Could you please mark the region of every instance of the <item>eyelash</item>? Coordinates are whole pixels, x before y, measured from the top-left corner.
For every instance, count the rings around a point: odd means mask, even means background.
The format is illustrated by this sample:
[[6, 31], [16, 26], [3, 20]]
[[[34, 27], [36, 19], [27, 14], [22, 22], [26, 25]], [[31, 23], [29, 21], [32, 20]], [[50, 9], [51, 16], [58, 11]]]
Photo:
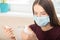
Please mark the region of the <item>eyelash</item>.
[[[42, 11], [42, 15], [45, 15], [47, 13], [43, 12]], [[36, 11], [34, 14], [35, 15], [37, 15]]]
[[44, 13], [41, 15], [46, 15]]
[[41, 14], [45, 15], [47, 13], [44, 12]]

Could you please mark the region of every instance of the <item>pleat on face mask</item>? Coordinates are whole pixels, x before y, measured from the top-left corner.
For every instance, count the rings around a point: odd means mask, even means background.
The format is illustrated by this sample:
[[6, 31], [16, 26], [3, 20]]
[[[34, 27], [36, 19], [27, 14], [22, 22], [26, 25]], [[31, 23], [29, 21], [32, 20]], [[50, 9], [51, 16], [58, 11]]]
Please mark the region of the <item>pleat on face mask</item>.
[[49, 16], [43, 16], [39, 17], [35, 16], [34, 17], [33, 16], [34, 20], [38, 26], [43, 27], [46, 25], [47, 25], [48, 22], [50, 22]]

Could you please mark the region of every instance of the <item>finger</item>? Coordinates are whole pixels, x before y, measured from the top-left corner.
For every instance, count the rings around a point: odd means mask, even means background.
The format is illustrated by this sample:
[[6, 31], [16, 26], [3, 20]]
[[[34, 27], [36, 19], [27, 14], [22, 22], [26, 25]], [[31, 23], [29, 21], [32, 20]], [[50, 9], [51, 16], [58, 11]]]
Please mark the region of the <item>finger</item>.
[[3, 28], [7, 28], [8, 29], [13, 27], [11, 27], [6, 25], [4, 26], [3, 27]]
[[9, 38], [12, 38], [16, 36], [12, 33], [12, 32], [8, 32], [6, 33]]
[[5, 30], [5, 33], [6, 35], [13, 34], [13, 31], [11, 30]]
[[13, 34], [9, 34], [10, 39], [11, 38], [15, 37], [15, 35]]
[[5, 32], [9, 32], [7, 31], [13, 32], [12, 28], [8, 29], [4, 29]]

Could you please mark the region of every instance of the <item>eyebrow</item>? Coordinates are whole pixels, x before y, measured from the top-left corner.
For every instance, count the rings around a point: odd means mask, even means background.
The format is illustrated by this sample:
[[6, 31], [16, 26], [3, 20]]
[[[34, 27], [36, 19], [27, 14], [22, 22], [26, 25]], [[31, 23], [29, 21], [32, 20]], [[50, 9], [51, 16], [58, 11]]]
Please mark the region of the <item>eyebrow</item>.
[[[43, 12], [39, 12], [42, 13], [46, 11], [41, 11]], [[37, 13], [35, 10], [34, 13]]]

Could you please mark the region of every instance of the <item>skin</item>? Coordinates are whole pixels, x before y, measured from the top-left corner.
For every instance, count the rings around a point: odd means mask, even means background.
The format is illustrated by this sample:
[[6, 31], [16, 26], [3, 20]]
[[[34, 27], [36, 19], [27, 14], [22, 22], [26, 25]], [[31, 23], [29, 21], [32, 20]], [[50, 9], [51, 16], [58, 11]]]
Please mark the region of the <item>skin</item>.
[[[4, 32], [9, 39], [12, 40], [16, 40], [15, 37], [14, 33], [12, 32], [15, 31], [11, 28], [6, 28], [6, 26], [4, 26]], [[8, 25], [8, 27], [9, 27], [9, 26]]]
[[[21, 35], [20, 35], [22, 39], [23, 40], [38, 40], [38, 39], [32, 30], [28, 27], [27, 31], [28, 30], [29, 30], [29, 34], [28, 32], [26, 33], [25, 34], [24, 29], [21, 31]], [[5, 28], [4, 27], [4, 31], [7, 37], [9, 37], [10, 40], [16, 40], [16, 39], [13, 33], [14, 29], [13, 31], [12, 28], [7, 28], [9, 29]], [[30, 35], [30, 33], [31, 33], [31, 34]]]
[[[34, 7], [34, 15], [38, 17], [45, 16], [49, 16], [41, 5], [37, 4], [35, 4]], [[50, 24], [49, 22], [45, 27], [41, 27], [42, 31], [47, 31], [53, 28]]]
[[26, 30], [30, 31], [26, 33], [22, 30], [21, 34], [22, 40], [38, 40], [38, 39], [33, 31], [28, 27], [28, 29]]

